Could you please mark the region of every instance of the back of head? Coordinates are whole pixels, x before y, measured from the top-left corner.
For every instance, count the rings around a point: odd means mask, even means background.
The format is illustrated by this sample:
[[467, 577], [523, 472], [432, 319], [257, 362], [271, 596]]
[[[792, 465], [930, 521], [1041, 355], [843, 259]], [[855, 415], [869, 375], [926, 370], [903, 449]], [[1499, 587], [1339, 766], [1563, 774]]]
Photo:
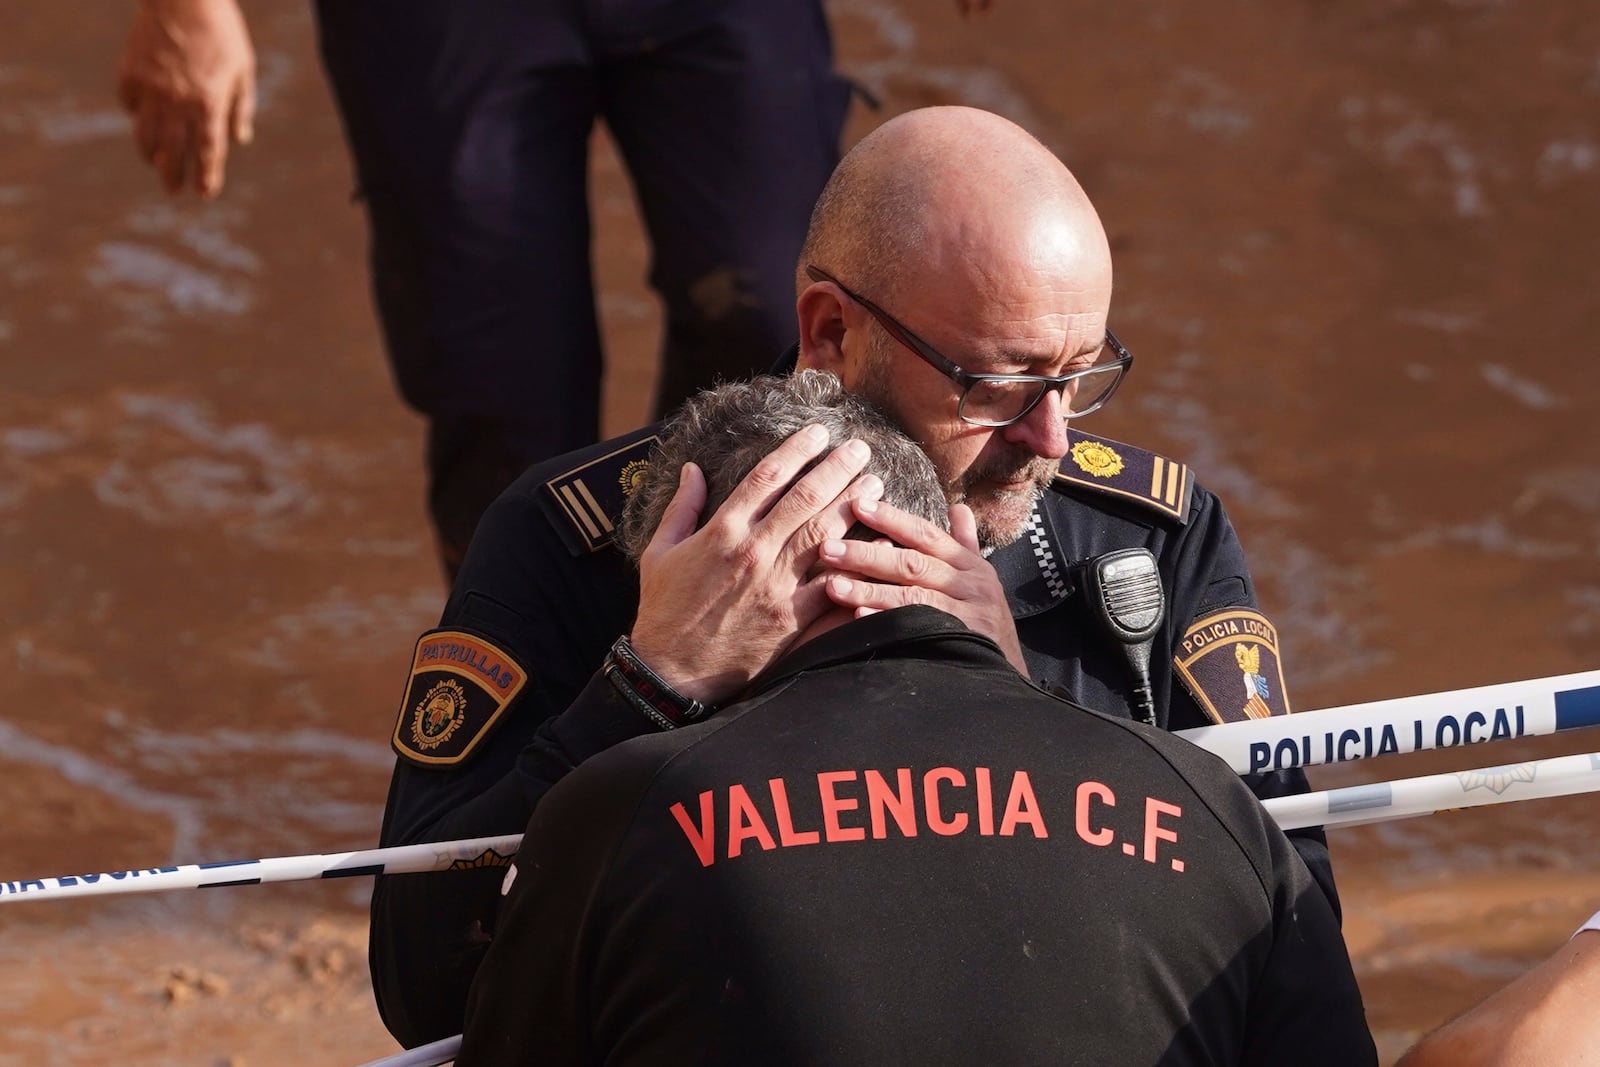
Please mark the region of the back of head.
[[757, 463], [786, 439], [808, 425], [820, 425], [829, 433], [829, 450], [852, 438], [863, 440], [872, 451], [866, 471], [878, 475], [885, 487], [884, 500], [948, 530], [947, 505], [938, 475], [924, 452], [868, 401], [846, 392], [836, 376], [808, 369], [787, 377], [765, 377], [722, 385], [693, 396], [666, 424], [648, 469], [627, 502], [617, 537], [620, 547], [635, 561], [642, 554], [677, 488], [680, 468], [687, 462], [696, 462], [707, 478], [708, 498], [700, 516], [703, 524]]

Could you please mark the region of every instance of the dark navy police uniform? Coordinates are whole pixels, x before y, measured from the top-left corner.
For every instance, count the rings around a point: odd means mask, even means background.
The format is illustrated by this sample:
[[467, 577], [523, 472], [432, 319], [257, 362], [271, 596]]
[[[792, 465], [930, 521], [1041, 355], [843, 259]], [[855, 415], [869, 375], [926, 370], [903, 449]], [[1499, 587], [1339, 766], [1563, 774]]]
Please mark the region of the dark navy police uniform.
[[649, 279], [665, 305], [665, 336], [657, 411], [670, 411], [695, 390], [760, 371], [793, 337], [794, 267], [812, 206], [836, 164], [850, 89], [833, 71], [830, 37], [819, 0], [317, 0], [321, 52], [340, 110], [370, 224], [372, 282], [386, 346], [402, 397], [428, 419], [429, 506], [447, 568], [453, 575], [483, 509], [530, 464], [597, 440], [602, 362], [591, 271], [587, 190], [590, 131], [603, 118], [630, 172], [653, 250]]
[[[519, 833], [544, 793], [572, 767], [615, 744], [656, 729], [641, 714], [619, 703], [598, 671], [609, 645], [631, 627], [637, 607], [637, 571], [611, 541], [613, 526], [656, 438], [653, 426], [536, 466], [516, 481], [487, 511], [436, 629], [420, 639], [392, 739], [399, 756], [383, 824], [382, 845]], [[1053, 487], [1043, 494], [1028, 534], [991, 556], [1007, 591], [1032, 680], [1097, 711], [1127, 718], [1133, 684], [1121, 649], [1096, 627], [1080, 587], [1079, 563], [1111, 549], [1146, 546], [1157, 560], [1170, 607], [1151, 656], [1157, 723], [1168, 730], [1288, 711], [1274, 628], [1259, 612], [1240, 543], [1219, 502], [1182, 463], [1072, 430], [1072, 448]], [[370, 960], [380, 1011], [394, 1036], [410, 1046], [459, 1032], [468, 985], [489, 939], [504, 858], [488, 856], [483, 870], [379, 878], [373, 891]], [[1337, 902], [1324, 835], [1313, 829], [1289, 835], [1337, 914]], [[1306, 791], [1304, 772], [1297, 770], [1245, 779], [1259, 798]], [[986, 730], [985, 706], [970, 707], [969, 730], [978, 739]]]
[[460, 1067], [542, 1064], [1083, 1064], [1361, 1067], [1378, 1061], [1337, 919], [1282, 832], [1222, 761], [1157, 729], [1081, 709], [1020, 678], [995, 645], [934, 608], [909, 607], [853, 621], [800, 647], [758, 679], [747, 698], [697, 725], [629, 741], [589, 760], [552, 790], [535, 812], [509, 877], [492, 944], [471, 990]]

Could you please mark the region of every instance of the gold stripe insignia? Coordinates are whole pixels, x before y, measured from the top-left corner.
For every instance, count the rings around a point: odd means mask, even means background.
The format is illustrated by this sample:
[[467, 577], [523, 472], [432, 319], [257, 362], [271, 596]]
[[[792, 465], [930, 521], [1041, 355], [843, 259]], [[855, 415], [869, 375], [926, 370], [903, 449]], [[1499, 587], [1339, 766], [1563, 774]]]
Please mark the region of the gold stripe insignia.
[[1186, 522], [1194, 483], [1187, 465], [1147, 451], [1073, 430], [1069, 432], [1073, 443], [1056, 476], [1056, 487], [1064, 489], [1078, 488], [1116, 497], [1162, 513], [1181, 524]]
[[[592, 539], [598, 539], [603, 532], [596, 522], [604, 522], [603, 516], [598, 515], [598, 507], [592, 513], [586, 505], [593, 497], [585, 491], [585, 501], [580, 501], [574, 491], [574, 487], [582, 488], [581, 478], [570, 485], [560, 487], [559, 492], [562, 500], [567, 506], [568, 514], [582, 525]], [[607, 531], [611, 524], [606, 523]]]
[[656, 436], [650, 435], [588, 461], [547, 481], [545, 487], [578, 538], [579, 544], [571, 546], [575, 552], [596, 551], [610, 544], [627, 499], [647, 467], [650, 450], [659, 441]]

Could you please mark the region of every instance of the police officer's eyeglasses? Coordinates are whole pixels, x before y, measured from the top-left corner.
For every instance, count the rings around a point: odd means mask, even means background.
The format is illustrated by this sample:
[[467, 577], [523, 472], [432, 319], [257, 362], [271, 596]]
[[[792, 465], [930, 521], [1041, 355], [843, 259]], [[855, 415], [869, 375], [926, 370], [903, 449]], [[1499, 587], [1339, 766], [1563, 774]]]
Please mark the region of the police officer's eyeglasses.
[[957, 384], [962, 390], [957, 415], [966, 423], [988, 427], [1004, 427], [1023, 419], [1052, 389], [1061, 392], [1064, 419], [1077, 418], [1097, 410], [1111, 398], [1133, 361], [1133, 356], [1107, 328], [1104, 344], [1096, 355], [1094, 365], [1059, 376], [970, 373], [936, 351], [876, 304], [852, 291], [827, 272], [812, 264], [805, 268], [812, 281], [832, 283], [870, 314], [891, 337]]

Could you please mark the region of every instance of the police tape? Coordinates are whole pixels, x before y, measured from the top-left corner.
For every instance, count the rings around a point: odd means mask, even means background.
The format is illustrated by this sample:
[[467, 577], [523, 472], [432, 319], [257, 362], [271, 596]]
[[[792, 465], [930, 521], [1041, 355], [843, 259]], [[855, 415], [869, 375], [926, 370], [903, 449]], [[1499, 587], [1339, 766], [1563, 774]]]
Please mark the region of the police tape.
[[[241, 885], [384, 874], [414, 873], [507, 866], [522, 841], [519, 834], [334, 854], [268, 858], [232, 862], [146, 869], [0, 883], [0, 902]], [[1312, 826], [1335, 827], [1424, 815], [1447, 810], [1600, 791], [1600, 752], [1375, 783], [1264, 800], [1262, 804], [1284, 831]], [[392, 1067], [426, 1061], [374, 1061]]]
[[453, 1036], [363, 1064], [361, 1067], [439, 1067], [439, 1065], [451, 1063], [459, 1053], [462, 1043], [462, 1034]]
[[[1220, 757], [1240, 773], [1269, 771], [1530, 736], [1600, 725], [1600, 670], [1369, 703], [1175, 732]], [[273, 882], [421, 872], [506, 864], [520, 841], [520, 834], [333, 854], [267, 858], [195, 865], [171, 866], [20, 881], [0, 881], [0, 903], [8, 901], [229, 886]], [[1298, 820], [1292, 826], [1345, 824], [1348, 819], [1330, 817], [1346, 809], [1317, 808], [1321, 792], [1268, 801], [1269, 808]], [[1361, 804], [1363, 794], [1337, 790], [1340, 805]], [[1504, 801], [1546, 795], [1524, 790]], [[1349, 788], [1378, 790], [1399, 782]], [[1600, 780], [1586, 788], [1600, 789]]]
[[1564, 796], [1600, 790], [1600, 752], [1528, 761], [1523, 763], [1364, 784], [1330, 790], [1268, 799], [1262, 803], [1282, 829], [1289, 830], [1311, 826], [1340, 827], [1487, 805]]
[[170, 866], [19, 881], [0, 881], [0, 902], [147, 892], [192, 888], [215, 888], [262, 883], [437, 871], [507, 865], [521, 840], [521, 834], [384, 848], [332, 854], [264, 858], [192, 865]]
[[1182, 737], [1224, 759], [1238, 773], [1258, 773], [1531, 736], [1600, 725], [1600, 670], [1371, 702], [1291, 715], [1175, 731]]

